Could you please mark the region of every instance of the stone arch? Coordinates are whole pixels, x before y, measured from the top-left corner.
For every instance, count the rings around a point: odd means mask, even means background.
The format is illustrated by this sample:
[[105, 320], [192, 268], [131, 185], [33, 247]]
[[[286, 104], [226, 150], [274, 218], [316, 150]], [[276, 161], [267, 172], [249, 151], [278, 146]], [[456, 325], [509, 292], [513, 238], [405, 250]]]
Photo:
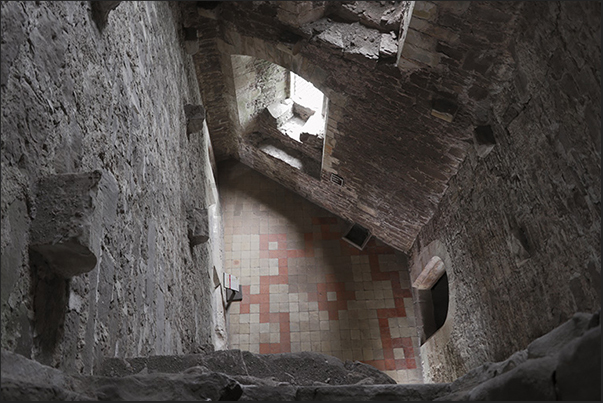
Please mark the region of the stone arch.
[[[437, 240], [435, 240], [422, 249], [420, 253], [416, 256], [411, 267], [410, 273], [415, 310], [418, 322], [417, 327], [422, 331], [422, 325], [420, 316], [421, 308], [420, 293], [418, 288], [414, 287], [415, 282], [418, 285], [422, 282], [426, 288], [433, 281], [434, 275], [430, 280], [426, 278], [428, 274], [423, 272], [425, 268], [435, 264], [441, 264], [440, 268], [435, 267], [436, 271], [443, 270], [441, 276], [447, 275], [448, 287], [448, 307], [444, 323], [432, 334], [424, 340], [422, 340], [421, 348], [421, 357], [425, 361], [431, 356], [430, 351], [436, 351], [443, 348], [449, 343], [454, 326], [456, 310], [456, 277], [452, 267], [452, 262], [444, 244]], [[423, 368], [428, 370], [429, 364], [424, 362]]]

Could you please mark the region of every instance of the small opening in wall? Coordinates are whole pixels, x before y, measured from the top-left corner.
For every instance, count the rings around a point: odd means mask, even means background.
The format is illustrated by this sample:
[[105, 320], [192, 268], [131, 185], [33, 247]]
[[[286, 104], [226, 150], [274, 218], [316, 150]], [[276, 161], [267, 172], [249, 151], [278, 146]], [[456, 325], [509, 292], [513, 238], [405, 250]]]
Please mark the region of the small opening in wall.
[[449, 296], [448, 291], [448, 278], [446, 272], [436, 283], [432, 288], [431, 291], [436, 331], [443, 326], [447, 316]]
[[357, 224], [353, 224], [346, 234], [341, 238], [343, 239], [352, 245], [361, 250], [365, 247], [371, 236], [371, 232], [367, 229]]
[[421, 344], [422, 345], [444, 325], [448, 314], [449, 298], [449, 289], [448, 278], [443, 261], [437, 256], [433, 256], [413, 284], [418, 303], [418, 313], [417, 317], [419, 321]]
[[496, 142], [494, 134], [491, 125], [477, 126], [474, 131], [474, 143], [477, 154], [480, 158], [483, 158], [489, 154], [495, 146]]

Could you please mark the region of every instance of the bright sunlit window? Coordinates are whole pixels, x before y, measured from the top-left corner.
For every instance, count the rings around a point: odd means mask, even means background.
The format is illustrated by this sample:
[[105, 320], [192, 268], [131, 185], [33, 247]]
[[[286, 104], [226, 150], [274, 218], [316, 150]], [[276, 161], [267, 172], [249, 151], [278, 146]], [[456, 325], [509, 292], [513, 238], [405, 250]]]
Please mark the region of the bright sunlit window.
[[297, 103], [303, 106], [311, 109], [321, 114], [323, 113], [324, 94], [313, 85], [291, 71], [290, 79], [291, 85], [291, 98]]

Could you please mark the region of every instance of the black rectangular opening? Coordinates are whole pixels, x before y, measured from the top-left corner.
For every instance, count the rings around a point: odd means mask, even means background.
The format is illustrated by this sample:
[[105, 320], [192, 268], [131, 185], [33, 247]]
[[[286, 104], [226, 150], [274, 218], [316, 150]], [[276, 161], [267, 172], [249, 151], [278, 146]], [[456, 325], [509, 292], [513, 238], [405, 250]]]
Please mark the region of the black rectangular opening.
[[367, 229], [363, 227], [358, 224], [353, 224], [351, 228], [348, 231], [343, 237], [343, 239], [357, 248], [361, 250], [364, 248], [371, 236], [371, 232]]

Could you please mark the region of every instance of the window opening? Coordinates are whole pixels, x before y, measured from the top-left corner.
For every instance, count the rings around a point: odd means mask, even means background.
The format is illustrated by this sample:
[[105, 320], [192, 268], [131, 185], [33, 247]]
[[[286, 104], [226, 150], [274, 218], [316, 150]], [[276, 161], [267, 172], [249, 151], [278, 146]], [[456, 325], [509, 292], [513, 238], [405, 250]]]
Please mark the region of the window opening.
[[439, 256], [433, 256], [413, 283], [413, 287], [416, 291], [418, 303], [418, 318], [420, 318], [421, 337], [421, 346], [443, 326], [447, 318], [449, 302], [449, 289], [448, 278], [443, 262]]
[[279, 104], [281, 109], [289, 111], [290, 115], [278, 128], [282, 133], [295, 140], [304, 143], [309, 139], [313, 141], [324, 138], [326, 122], [326, 99], [323, 93], [312, 84], [296, 74], [290, 71], [290, 91], [289, 98]]
[[353, 224], [346, 234], [341, 238], [346, 241], [355, 247], [361, 250], [365, 247], [369, 240], [371, 236], [371, 232], [367, 229], [358, 224]]
[[328, 109], [328, 99], [319, 89], [293, 72], [271, 62], [245, 55], [231, 55], [234, 82], [237, 100], [237, 105], [241, 134], [248, 143], [262, 152], [287, 164], [317, 179], [321, 179], [321, 170]]
[[447, 316], [448, 308], [449, 297], [448, 292], [448, 278], [446, 272], [436, 283], [431, 289], [431, 293], [434, 313], [434, 319], [435, 323], [436, 331], [443, 326]]
[[315, 112], [319, 112], [324, 117], [323, 107], [324, 99], [324, 94], [312, 84], [301, 77], [290, 71], [291, 93], [291, 99], [295, 102]]

